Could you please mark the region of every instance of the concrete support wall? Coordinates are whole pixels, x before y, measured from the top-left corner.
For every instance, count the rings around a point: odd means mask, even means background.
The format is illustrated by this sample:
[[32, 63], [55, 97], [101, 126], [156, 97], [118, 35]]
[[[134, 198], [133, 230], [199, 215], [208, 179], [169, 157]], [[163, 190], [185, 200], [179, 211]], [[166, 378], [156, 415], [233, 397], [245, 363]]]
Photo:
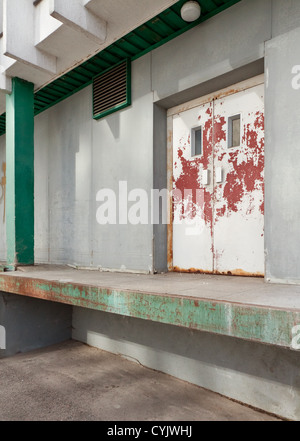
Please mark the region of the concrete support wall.
[[[96, 195], [101, 188], [110, 188], [118, 194], [119, 181], [127, 181], [128, 189], [141, 188], [149, 195], [152, 187], [162, 188], [167, 177], [163, 175], [166, 163], [163, 139], [165, 133], [164, 108], [215, 90], [262, 72], [262, 59], [265, 59], [266, 83], [266, 169], [265, 173], [266, 191], [265, 233], [266, 275], [269, 281], [300, 282], [298, 231], [299, 204], [295, 203], [298, 199], [298, 149], [299, 128], [297, 115], [299, 91], [296, 74], [291, 73], [299, 65], [300, 9], [298, 0], [244, 0], [232, 7], [133, 63], [133, 103], [131, 107], [99, 121], [92, 121], [92, 91], [89, 87], [35, 118], [35, 262], [68, 263], [83, 266], [149, 271], [153, 270], [153, 258], [157, 269], [164, 269], [166, 257], [166, 228], [147, 225], [112, 225], [100, 226], [96, 221], [97, 202]], [[2, 231], [0, 242], [0, 260], [6, 260], [4, 197], [0, 201], [0, 212]], [[5, 135], [0, 141], [1, 167], [5, 162]], [[4, 173], [1, 169], [1, 184], [4, 184]], [[153, 102], [159, 105], [153, 108]]]
[[[300, 33], [299, 26], [300, 8], [298, 0], [244, 0], [232, 8], [156, 50], [152, 54], [151, 77], [154, 103], [166, 108], [217, 90], [262, 72], [262, 59], [265, 63], [266, 89], [266, 230], [266, 271], [268, 280], [291, 282], [300, 281], [299, 226], [298, 181], [299, 145], [298, 103], [300, 90], [292, 89], [296, 82], [292, 72], [293, 66], [300, 64], [299, 43]], [[73, 338], [138, 361], [143, 364], [215, 391], [248, 404], [287, 418], [300, 420], [300, 401], [299, 352], [282, 349], [272, 346], [188, 330], [146, 321], [74, 308], [73, 317]], [[156, 120], [154, 127], [163, 130]]]
[[109, 189], [115, 191], [117, 206], [117, 222], [119, 214], [119, 181], [125, 181], [129, 192], [136, 188], [145, 190], [149, 196], [153, 185], [153, 102], [151, 90], [150, 65], [151, 56], [149, 55], [134, 62], [132, 68], [132, 94], [133, 106], [96, 121], [92, 120], [92, 87], [87, 88], [38, 116], [35, 120], [35, 170], [36, 174], [35, 193], [36, 262], [66, 263], [85, 266], [146, 271], [152, 271], [152, 249], [153, 229], [151, 224], [143, 225], [99, 225], [96, 220], [96, 213], [101, 203], [95, 200], [100, 189]]
[[[166, 181], [166, 159], [163, 138], [165, 134], [165, 108], [208, 93], [261, 72], [264, 58], [266, 79], [266, 214], [266, 274], [269, 281], [300, 282], [300, 267], [298, 182], [300, 178], [298, 167], [300, 162], [298, 110], [300, 83], [292, 69], [300, 64], [299, 0], [243, 0], [238, 4], [133, 63], [133, 105], [100, 121], [92, 121], [92, 91], [91, 86], [35, 118], [35, 224], [36, 262], [65, 263], [114, 269], [149, 271], [153, 270], [153, 250], [158, 270], [166, 267], [166, 229], [149, 225], [100, 225], [96, 223], [97, 191], [107, 187], [119, 195], [119, 181], [127, 181], [128, 191], [138, 188], [150, 193], [153, 186], [161, 189]], [[161, 324], [78, 308], [73, 308], [73, 338], [115, 353], [137, 360], [143, 364], [284, 417], [294, 419], [300, 419], [300, 402], [299, 353], [271, 346], [203, 333]], [[32, 310], [26, 310], [26, 303], [17, 311], [25, 317], [8, 316], [5, 294], [0, 309], [1, 327], [15, 322], [26, 324], [26, 329], [35, 330], [36, 326], [23, 320], [31, 320]], [[47, 317], [52, 318], [47, 302]], [[1, 139], [0, 160], [3, 156]], [[23, 346], [33, 348], [24, 341]], [[40, 320], [45, 317], [42, 309]], [[11, 342], [14, 352], [17, 346]], [[5, 255], [3, 246], [0, 256]]]
[[[155, 101], [162, 101], [171, 106], [173, 105], [171, 97], [198, 86], [251, 63], [264, 57], [264, 42], [271, 38], [271, 0], [244, 0], [220, 14], [194, 28], [188, 32], [153, 51], [152, 72], [152, 84]], [[226, 86], [215, 84], [216, 91]], [[197, 97], [192, 95], [189, 99]]]
[[298, 184], [300, 177], [298, 165], [300, 161], [298, 107], [300, 92], [300, 51], [299, 47], [300, 31], [299, 23], [300, 15], [300, 6], [298, 0], [290, 0], [283, 2], [279, 0], [244, 0], [228, 10], [154, 51], [152, 58], [152, 85], [154, 92], [154, 100], [162, 106], [170, 107], [217, 90], [261, 72], [261, 58], [265, 60], [265, 141], [265, 247], [266, 279], [271, 282], [300, 283], [299, 223]]
[[0, 358], [14, 355], [20, 352], [25, 352], [61, 342], [71, 338], [72, 307], [68, 305], [64, 305], [52, 302], [4, 293], [0, 293]]
[[289, 419], [300, 420], [300, 376], [299, 371], [300, 353], [265, 345], [186, 329], [133, 318], [124, 317], [75, 307], [73, 313], [73, 338], [91, 345], [113, 353], [120, 354], [131, 360], [139, 362], [147, 367], [161, 371], [176, 377], [222, 394], [226, 396]]
[[[273, 10], [274, 38], [266, 43], [265, 63], [266, 67], [266, 86], [265, 101], [266, 123], [266, 145], [265, 149], [266, 155], [265, 177], [266, 191], [265, 218], [266, 250], [266, 278], [272, 282], [300, 283], [300, 243], [299, 224], [300, 212], [299, 195], [300, 173], [299, 167], [300, 161], [300, 136], [299, 113], [300, 87], [300, 48], [299, 44], [300, 36], [299, 18], [300, 14], [300, 5], [298, 0], [283, 2], [275, 1]], [[296, 27], [296, 17], [299, 19]]]
[[165, 108], [176, 99], [197, 98], [201, 85], [209, 83], [210, 87], [221, 88], [229, 82], [239, 81], [261, 72], [264, 53], [264, 41], [271, 37], [271, 1], [245, 0], [230, 9], [134, 62], [132, 68], [132, 106], [99, 121], [92, 121], [92, 87], [87, 88], [35, 118], [35, 198], [35, 240], [36, 262], [67, 263], [76, 265], [140, 271], [166, 270], [166, 226], [151, 226], [150, 212], [148, 225], [100, 225], [96, 222], [96, 213], [100, 203], [96, 201], [97, 192], [104, 188], [112, 189], [119, 197], [119, 181], [125, 181], [129, 192], [137, 188], [145, 191], [150, 201], [151, 188], [166, 188], [166, 133]]
[[168, 188], [167, 181], [167, 176], [166, 172], [167, 168], [167, 150], [166, 146], [167, 132], [167, 117], [166, 110], [158, 105], [154, 105], [153, 134], [154, 139], [153, 146], [153, 189], [163, 196], [159, 196], [159, 203], [155, 204], [155, 209], [153, 214], [158, 216], [158, 223], [154, 222], [153, 229], [153, 248], [154, 270], [158, 272], [166, 272], [168, 268], [167, 261], [167, 228], [166, 219], [168, 214], [167, 205], [167, 201], [164, 195], [164, 191]]
[[5, 218], [6, 206], [6, 137], [4, 134], [0, 139], [0, 262], [6, 262], [6, 222]]

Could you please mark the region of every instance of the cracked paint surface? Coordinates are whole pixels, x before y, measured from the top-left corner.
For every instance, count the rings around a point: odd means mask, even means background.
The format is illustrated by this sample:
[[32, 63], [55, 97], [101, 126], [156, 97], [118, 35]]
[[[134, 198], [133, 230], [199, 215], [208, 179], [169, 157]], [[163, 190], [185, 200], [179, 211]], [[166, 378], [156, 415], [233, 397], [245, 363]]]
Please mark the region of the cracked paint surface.
[[[186, 131], [185, 136], [181, 137], [179, 141], [179, 146], [175, 153], [173, 184], [174, 196], [174, 206], [180, 204], [181, 208], [177, 212], [178, 220], [182, 220], [186, 218], [193, 219], [199, 214], [206, 224], [212, 225], [212, 196], [210, 191], [206, 189], [202, 182], [201, 170], [205, 170], [210, 167], [213, 150], [212, 137], [213, 133], [212, 106], [210, 105], [205, 112], [204, 117], [198, 116], [199, 123], [202, 127], [203, 133], [202, 143], [203, 155], [196, 157], [191, 157], [191, 141], [190, 130]], [[173, 213], [176, 214], [176, 207]], [[180, 199], [182, 196], [183, 204]]]
[[[173, 120], [173, 265], [187, 269], [193, 268], [208, 272], [212, 272], [211, 237], [213, 222], [213, 195], [210, 185], [205, 185], [203, 172], [212, 169], [213, 165], [213, 103], [209, 103], [175, 116]], [[194, 157], [191, 154], [191, 129], [200, 126], [202, 130], [202, 154]], [[212, 175], [209, 180], [212, 181]]]
[[[252, 194], [256, 189], [260, 194], [260, 200], [259, 209], [264, 215], [264, 116], [262, 112], [257, 111], [253, 116], [253, 122], [248, 124], [243, 127], [242, 150], [236, 149], [233, 151], [219, 152], [217, 143], [215, 153], [218, 162], [223, 163], [224, 160], [231, 166], [226, 178], [226, 182], [222, 194], [223, 206], [217, 209], [216, 222], [220, 218], [231, 212], [238, 212], [241, 204], [245, 195], [249, 195], [250, 199], [250, 203], [247, 208], [247, 213], [250, 214], [255, 210], [255, 202]], [[222, 117], [223, 127], [226, 127], [226, 120]], [[222, 140], [226, 142], [226, 135]]]

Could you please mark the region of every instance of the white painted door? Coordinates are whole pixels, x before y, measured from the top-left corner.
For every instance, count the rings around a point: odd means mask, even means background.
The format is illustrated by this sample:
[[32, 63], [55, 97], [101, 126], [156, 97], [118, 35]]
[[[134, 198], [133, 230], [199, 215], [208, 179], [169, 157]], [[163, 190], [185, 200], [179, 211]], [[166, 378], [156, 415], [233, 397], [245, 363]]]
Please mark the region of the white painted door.
[[[189, 110], [173, 117], [173, 180], [174, 184], [173, 191], [173, 265], [175, 270], [201, 270], [207, 272], [213, 272], [212, 235], [212, 220], [213, 206], [212, 202], [213, 190], [213, 182], [211, 173], [213, 168], [213, 129], [212, 125], [213, 103], [208, 103], [197, 108]], [[198, 143], [198, 151], [192, 151], [192, 143]]]
[[223, 97], [173, 116], [173, 270], [224, 274], [247, 275], [264, 275], [264, 269], [264, 100], [263, 96], [264, 86], [263, 84]]

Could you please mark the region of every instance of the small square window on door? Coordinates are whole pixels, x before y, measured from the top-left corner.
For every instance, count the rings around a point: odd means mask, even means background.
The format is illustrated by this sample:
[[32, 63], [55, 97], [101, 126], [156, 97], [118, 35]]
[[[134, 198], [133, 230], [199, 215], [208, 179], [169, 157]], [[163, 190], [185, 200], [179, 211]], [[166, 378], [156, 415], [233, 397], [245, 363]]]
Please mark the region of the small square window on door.
[[202, 128], [200, 125], [199, 127], [193, 128], [191, 132], [191, 156], [193, 157], [198, 156], [202, 154]]
[[228, 118], [228, 147], [231, 148], [240, 146], [241, 140], [241, 116], [242, 115], [238, 114]]

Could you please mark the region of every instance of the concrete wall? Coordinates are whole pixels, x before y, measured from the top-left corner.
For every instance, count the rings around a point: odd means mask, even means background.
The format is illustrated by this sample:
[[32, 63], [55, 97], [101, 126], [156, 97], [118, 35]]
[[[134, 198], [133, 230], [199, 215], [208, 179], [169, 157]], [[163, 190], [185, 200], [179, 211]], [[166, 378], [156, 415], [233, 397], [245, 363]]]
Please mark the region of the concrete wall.
[[100, 203], [95, 200], [99, 190], [109, 188], [118, 196], [119, 181], [127, 181], [128, 191], [138, 188], [145, 189], [149, 195], [153, 184], [153, 102], [151, 90], [150, 71], [151, 56], [148, 55], [134, 62], [132, 68], [132, 92], [133, 106], [98, 121], [92, 120], [92, 87], [87, 88], [38, 116], [35, 120], [35, 176], [36, 262], [65, 263], [114, 269], [131, 269], [145, 271], [152, 271], [152, 246], [153, 230], [151, 225], [99, 225], [96, 220], [96, 213]]
[[300, 93], [300, 80], [296, 81], [298, 89], [293, 88], [293, 79], [297, 76], [292, 73], [294, 66], [300, 66], [300, 29], [299, 25], [300, 11], [300, 5], [297, 0], [283, 2], [273, 1], [273, 31], [274, 37], [266, 43], [265, 59], [266, 67], [266, 91], [265, 95], [266, 121], [266, 162], [265, 173], [266, 195], [265, 218], [266, 252], [266, 278], [272, 282], [300, 283], [300, 243], [299, 224], [300, 212], [299, 195], [300, 173], [300, 143], [299, 107]]
[[[265, 61], [266, 89], [266, 276], [272, 281], [300, 281], [299, 215], [298, 190], [300, 154], [299, 143], [298, 103], [300, 91], [292, 88], [292, 67], [300, 63], [299, 45], [300, 31], [299, 27], [300, 7], [298, 0], [245, 0], [133, 63], [133, 106], [99, 121], [92, 121], [92, 95], [90, 87], [36, 117], [35, 138], [36, 262], [67, 263], [116, 269], [124, 268], [145, 271], [152, 269], [153, 240], [158, 266], [162, 270], [165, 265], [165, 230], [147, 225], [99, 226], [96, 222], [96, 193], [102, 188], [111, 188], [117, 192], [119, 180], [128, 181], [128, 189], [141, 188], [149, 192], [153, 186], [163, 187], [165, 180], [163, 170], [166, 160], [162, 139], [166, 129], [163, 109], [221, 88], [261, 72]], [[254, 343], [187, 330], [140, 320], [74, 308], [73, 315], [73, 338], [138, 360], [145, 365], [195, 383], [244, 402], [292, 419], [300, 419], [300, 403], [299, 353]]]
[[[89, 87], [35, 118], [35, 244], [37, 262], [68, 263], [83, 266], [149, 271], [153, 270], [153, 252], [155, 257], [155, 268], [166, 269], [166, 229], [147, 225], [114, 225], [100, 226], [96, 221], [97, 202], [96, 195], [101, 188], [110, 188], [118, 194], [118, 182], [123, 180], [128, 182], [128, 190], [142, 187], [149, 195], [152, 186], [162, 188], [167, 177], [163, 175], [166, 162], [163, 140], [166, 128], [159, 110], [195, 98], [261, 72], [265, 62], [266, 82], [265, 104], [266, 110], [266, 201], [265, 222], [266, 278], [271, 281], [298, 283], [300, 279], [298, 219], [299, 215], [298, 193], [299, 127], [297, 115], [299, 91], [292, 88], [292, 69], [299, 64], [300, 8], [298, 0], [244, 0], [232, 7], [133, 63], [133, 106], [99, 121], [93, 121], [91, 116], [92, 92]], [[0, 261], [6, 258], [5, 225], [3, 221], [4, 199], [0, 203]], [[0, 140], [0, 163], [5, 162], [5, 135]]]
[[[167, 150], [166, 146], [167, 132], [167, 113], [165, 109], [157, 105], [154, 105], [153, 126], [153, 188], [159, 191], [163, 191], [168, 188], [167, 177]], [[154, 223], [153, 228], [153, 259], [155, 272], [166, 272], [168, 268], [167, 255], [167, 224], [163, 222], [164, 216], [167, 216], [167, 209], [166, 202], [161, 198], [159, 203], [156, 207], [154, 214], [155, 216], [157, 211], [158, 219], [159, 223]]]
[[298, 108], [300, 89], [295, 90], [292, 86], [292, 69], [300, 64], [300, 51], [299, 47], [300, 29], [299, 25], [300, 13], [299, 1], [295, 0], [282, 1], [278, 0], [245, 0], [230, 9], [197, 27], [153, 52], [152, 65], [152, 85], [156, 102], [165, 107], [172, 106], [222, 88], [256, 74], [260, 73], [261, 66], [260, 61], [264, 57], [266, 78], [265, 105], [266, 138], [265, 185], [266, 194], [265, 219], [265, 237], [266, 279], [271, 282], [300, 283], [299, 223], [300, 209], [298, 193], [300, 152], [299, 145], [300, 131], [298, 119]]
[[146, 366], [155, 369], [237, 400], [286, 418], [300, 420], [300, 375], [299, 371], [300, 353], [256, 343], [244, 341], [233, 338], [205, 333], [143, 320], [94, 311], [75, 307], [73, 311], [73, 338], [110, 352], [123, 355], [130, 360], [137, 361]]
[[[152, 86], [155, 93], [155, 101], [160, 101], [170, 106], [176, 104], [171, 100], [182, 92], [193, 88], [193, 92], [197, 93], [196, 87], [251, 63], [264, 57], [264, 42], [271, 38], [271, 0], [244, 0], [239, 3], [188, 32], [153, 51], [152, 68]], [[216, 86], [215, 92], [225, 86]], [[186, 99], [188, 95], [186, 91], [186, 96], [182, 95], [182, 99]], [[189, 99], [197, 97], [191, 95]]]
[[[152, 55], [152, 87], [154, 94], [154, 101], [161, 109], [184, 102], [250, 77], [261, 72], [265, 67], [266, 83], [266, 276], [269, 281], [300, 281], [298, 182], [299, 178], [298, 163], [300, 163], [298, 110], [299, 92], [292, 89], [292, 67], [299, 64], [299, 30], [300, 7], [298, 0], [244, 0], [234, 7], [154, 51]], [[74, 308], [73, 315], [73, 338], [115, 353], [122, 354], [147, 366], [159, 370], [284, 417], [299, 420], [300, 416], [300, 400], [299, 353], [270, 346], [163, 325], [156, 323]], [[164, 129], [155, 114], [154, 129], [157, 140]], [[161, 156], [154, 144], [155, 158]]]
[[52, 302], [10, 294], [0, 292], [0, 358], [14, 355], [19, 352], [25, 352], [50, 345], [65, 341], [71, 338], [72, 313], [72, 307], [68, 305], [64, 305]]
[[160, 106], [169, 107], [198, 97], [258, 74], [262, 71], [261, 59], [264, 59], [266, 77], [265, 104], [266, 143], [265, 150], [266, 157], [265, 166], [265, 240], [266, 280], [271, 282], [300, 283], [300, 264], [299, 225], [300, 209], [298, 193], [300, 152], [299, 146], [300, 132], [298, 117], [298, 107], [300, 91], [300, 79], [298, 75], [298, 90], [292, 87], [293, 76], [291, 71], [300, 64], [300, 51], [299, 47], [300, 31], [300, 6], [298, 0], [289, 0], [285, 2], [278, 0], [243, 0], [243, 1], [219, 15], [154, 51], [152, 59], [152, 84], [155, 100]]
[[89, 87], [38, 116], [35, 121], [35, 194], [36, 262], [63, 263], [117, 269], [148, 271], [153, 270], [153, 252], [155, 256], [155, 269], [166, 270], [166, 228], [149, 225], [112, 225], [100, 226], [96, 221], [97, 206], [96, 195], [101, 188], [113, 189], [118, 196], [118, 181], [128, 181], [128, 191], [137, 188], [145, 189], [150, 200], [150, 189], [166, 187], [166, 129], [164, 108], [175, 101], [198, 97], [201, 89], [203, 93], [208, 87], [217, 89], [259, 73], [263, 70], [264, 43], [271, 35], [271, 1], [244, 0], [239, 4], [134, 62], [132, 78], [133, 93], [132, 106], [99, 121], [92, 121], [92, 89]]
[[3, 168], [6, 164], [6, 152], [5, 154], [6, 146], [6, 137], [4, 134], [0, 139], [0, 197], [0, 261], [6, 262], [6, 232], [5, 211], [5, 207], [6, 203], [5, 196], [5, 187], [3, 187], [5, 175]]

